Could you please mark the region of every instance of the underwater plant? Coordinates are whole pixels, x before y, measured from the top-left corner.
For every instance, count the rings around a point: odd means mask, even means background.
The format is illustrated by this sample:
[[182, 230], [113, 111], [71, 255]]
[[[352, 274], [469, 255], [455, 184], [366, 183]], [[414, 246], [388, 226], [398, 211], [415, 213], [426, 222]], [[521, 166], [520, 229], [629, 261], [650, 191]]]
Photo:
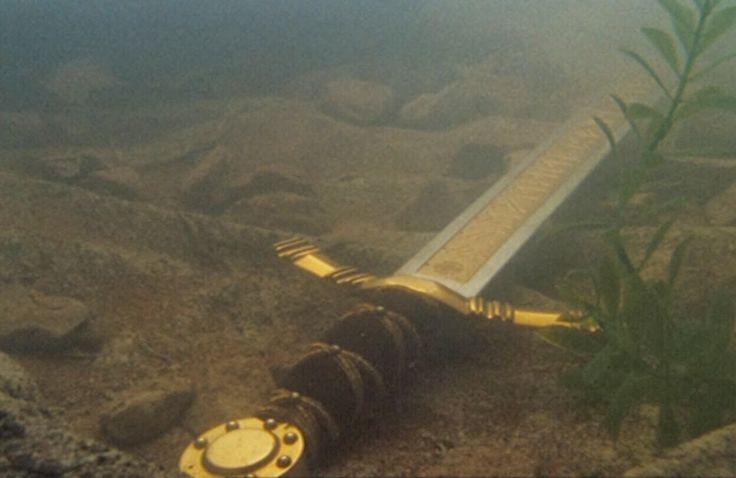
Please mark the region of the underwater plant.
[[[663, 222], [651, 236], [640, 260], [636, 260], [622, 233], [625, 213], [633, 199], [667, 157], [660, 147], [676, 125], [702, 111], [713, 108], [736, 112], [736, 99], [717, 86], [707, 85], [693, 88], [702, 78], [727, 61], [736, 57], [736, 52], [731, 52], [702, 66], [704, 54], [736, 24], [736, 6], [720, 0], [693, 0], [687, 4], [677, 0], [657, 0], [671, 20], [671, 32], [645, 26], [641, 31], [675, 79], [669, 82], [640, 54], [632, 50], [621, 51], [641, 67], [664, 93], [664, 106], [625, 101], [613, 94], [615, 101], [628, 122], [638, 143], [637, 157], [620, 170], [614, 217], [601, 229], [608, 248], [608, 255], [590, 275], [593, 292], [587, 294], [571, 286], [561, 288], [566, 301], [579, 312], [566, 318], [600, 331], [593, 334], [575, 328], [549, 327], [538, 332], [541, 338], [585, 358], [584, 364], [564, 375], [566, 383], [585, 392], [586, 397], [608, 402], [604, 425], [613, 436], [618, 435], [623, 419], [642, 404], [653, 404], [657, 410], [657, 443], [664, 448], [677, 444], [684, 435], [696, 436], [719, 426], [728, 412], [736, 410], [736, 352], [733, 345], [735, 319], [733, 302], [724, 289], [709, 300], [708, 310], [698, 317], [683, 317], [676, 314], [677, 279], [686, 254], [688, 239], [681, 241], [673, 250], [663, 277], [649, 278], [642, 272], [663, 242], [674, 220]], [[593, 118], [609, 140], [614, 158], [620, 150], [609, 126], [599, 118]]]

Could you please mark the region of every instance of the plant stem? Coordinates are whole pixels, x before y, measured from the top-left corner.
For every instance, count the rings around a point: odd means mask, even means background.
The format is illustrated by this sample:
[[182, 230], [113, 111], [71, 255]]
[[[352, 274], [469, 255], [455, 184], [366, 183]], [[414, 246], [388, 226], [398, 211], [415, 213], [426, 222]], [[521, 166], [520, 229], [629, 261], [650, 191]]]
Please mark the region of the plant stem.
[[688, 84], [693, 67], [700, 52], [698, 50], [707, 18], [712, 11], [713, 7], [712, 2], [706, 2], [706, 5], [700, 13], [698, 24], [693, 36], [693, 41], [688, 51], [687, 59], [682, 72], [679, 76], [677, 89], [671, 102], [669, 110], [663, 122], [647, 146], [647, 151], [651, 153], [655, 152], [661, 142], [667, 135], [673, 126], [675, 114], [682, 102], [685, 90]]

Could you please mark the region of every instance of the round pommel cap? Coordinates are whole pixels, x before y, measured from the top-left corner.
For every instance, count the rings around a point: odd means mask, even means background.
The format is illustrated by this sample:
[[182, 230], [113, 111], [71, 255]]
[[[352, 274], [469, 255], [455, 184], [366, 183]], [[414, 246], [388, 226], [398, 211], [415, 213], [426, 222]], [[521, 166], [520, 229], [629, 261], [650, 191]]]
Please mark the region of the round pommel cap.
[[238, 429], [225, 434], [215, 439], [206, 450], [204, 454], [204, 466], [208, 471], [226, 475], [248, 473], [256, 470], [269, 461], [278, 452], [278, 441], [274, 435], [264, 430]]
[[180, 460], [180, 470], [195, 478], [208, 478], [250, 474], [258, 476], [287, 476], [302, 475], [306, 473], [304, 454], [304, 440], [301, 431], [292, 424], [251, 417], [229, 422], [225, 426], [221, 425], [206, 432], [197, 438], [184, 452]]

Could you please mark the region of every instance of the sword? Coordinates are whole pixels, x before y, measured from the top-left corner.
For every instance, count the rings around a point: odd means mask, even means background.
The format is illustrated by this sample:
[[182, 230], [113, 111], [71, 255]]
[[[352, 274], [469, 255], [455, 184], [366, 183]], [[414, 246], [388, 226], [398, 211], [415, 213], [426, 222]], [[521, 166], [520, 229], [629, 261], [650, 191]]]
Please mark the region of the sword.
[[[276, 254], [311, 274], [352, 290], [368, 302], [347, 314], [279, 379], [272, 399], [252, 416], [234, 420], [206, 431], [187, 447], [180, 460], [180, 470], [193, 477], [252, 476], [297, 476], [306, 474], [338, 440], [342, 432], [373, 416], [378, 404], [401, 388], [403, 377], [427, 349], [436, 354], [456, 350], [462, 342], [463, 323], [479, 319], [536, 327], [555, 326], [584, 327], [578, 323], [562, 320], [562, 312], [516, 308], [506, 303], [487, 299], [478, 295], [520, 248], [610, 152], [610, 143], [596, 121], [605, 121], [617, 143], [631, 132], [629, 123], [612, 101], [604, 101], [572, 118], [492, 186], [390, 277], [380, 277], [334, 261], [304, 238], [294, 237], [274, 244]], [[630, 95], [652, 97], [651, 91], [637, 81], [624, 90]]]

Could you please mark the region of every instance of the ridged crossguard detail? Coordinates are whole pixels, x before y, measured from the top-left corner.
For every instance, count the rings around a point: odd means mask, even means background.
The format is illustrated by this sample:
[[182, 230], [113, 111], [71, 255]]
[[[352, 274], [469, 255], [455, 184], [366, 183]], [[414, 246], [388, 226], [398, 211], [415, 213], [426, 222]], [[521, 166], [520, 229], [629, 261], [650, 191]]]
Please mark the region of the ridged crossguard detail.
[[470, 313], [490, 320], [500, 320], [506, 322], [514, 322], [515, 318], [515, 308], [509, 303], [492, 300], [490, 301], [477, 296], [468, 300], [468, 306]]
[[318, 247], [301, 237], [296, 236], [276, 243], [274, 247], [279, 257], [290, 261], [298, 267], [321, 278], [329, 279], [337, 284], [356, 287], [377, 277], [353, 267], [341, 265], [324, 255]]

